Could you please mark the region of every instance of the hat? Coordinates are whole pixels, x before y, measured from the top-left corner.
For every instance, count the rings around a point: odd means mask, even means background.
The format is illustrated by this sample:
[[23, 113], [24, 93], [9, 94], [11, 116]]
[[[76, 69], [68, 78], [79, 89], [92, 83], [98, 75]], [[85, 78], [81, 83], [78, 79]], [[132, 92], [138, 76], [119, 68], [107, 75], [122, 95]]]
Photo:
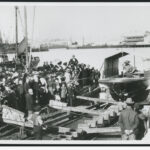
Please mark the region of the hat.
[[67, 62], [65, 62], [62, 64], [66, 66], [67, 64]]
[[34, 112], [39, 112], [41, 109], [42, 108], [38, 105], [34, 107]]
[[127, 98], [125, 102], [127, 102], [125, 103], [130, 105], [135, 103], [134, 102], [132, 99], [133, 98]]
[[61, 65], [62, 63], [62, 61], [60, 61], [56, 64]]
[[127, 60], [123, 63], [125, 64], [129, 64], [130, 62], [131, 61]]

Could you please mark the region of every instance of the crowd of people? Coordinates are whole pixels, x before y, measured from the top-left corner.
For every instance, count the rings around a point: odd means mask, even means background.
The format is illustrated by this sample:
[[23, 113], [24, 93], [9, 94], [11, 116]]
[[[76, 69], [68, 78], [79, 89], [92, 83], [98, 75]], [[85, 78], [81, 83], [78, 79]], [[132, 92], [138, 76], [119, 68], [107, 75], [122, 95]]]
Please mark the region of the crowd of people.
[[48, 104], [50, 99], [65, 102], [71, 106], [74, 104], [76, 94], [78, 89], [82, 88], [84, 86], [93, 84], [98, 85], [98, 81], [100, 77], [100, 72], [95, 68], [85, 64], [81, 63], [76, 59], [74, 54], [71, 59], [67, 62], [59, 61], [57, 64], [45, 62], [43, 66], [31, 69], [27, 74], [23, 69], [11, 68], [5, 66], [0, 68], [0, 103], [7, 105], [11, 107], [19, 110], [28, 114], [32, 113], [34, 106], [39, 105], [42, 107]]

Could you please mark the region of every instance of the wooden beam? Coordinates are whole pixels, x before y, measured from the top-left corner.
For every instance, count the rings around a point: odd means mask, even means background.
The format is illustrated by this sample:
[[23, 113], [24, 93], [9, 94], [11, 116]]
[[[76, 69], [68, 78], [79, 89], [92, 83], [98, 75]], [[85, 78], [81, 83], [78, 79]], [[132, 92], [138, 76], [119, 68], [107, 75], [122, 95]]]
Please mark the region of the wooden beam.
[[118, 133], [118, 135], [121, 131], [120, 127], [103, 127], [101, 128], [83, 128], [83, 130], [87, 132], [87, 134], [97, 133], [102, 134], [107, 134], [105, 133], [109, 134], [110, 132], [110, 134], [114, 133]]
[[100, 112], [102, 111], [97, 111], [85, 109], [80, 107], [70, 107], [62, 104], [64, 103], [56, 101], [55, 100], [51, 100], [51, 103], [50, 101], [49, 106], [53, 108], [58, 109], [69, 112], [73, 111], [74, 112], [78, 112], [87, 114], [96, 115], [100, 115]]
[[104, 99], [94, 98], [82, 96], [76, 96], [77, 99], [80, 99], [88, 101], [97, 102], [104, 103], [117, 104], [117, 102], [112, 100], [108, 100]]
[[64, 111], [70, 112], [71, 111], [76, 112], [85, 113], [93, 115], [100, 115], [98, 111], [90, 110], [85, 109], [76, 107], [62, 107], [58, 108], [57, 106], [57, 109], [60, 109]]

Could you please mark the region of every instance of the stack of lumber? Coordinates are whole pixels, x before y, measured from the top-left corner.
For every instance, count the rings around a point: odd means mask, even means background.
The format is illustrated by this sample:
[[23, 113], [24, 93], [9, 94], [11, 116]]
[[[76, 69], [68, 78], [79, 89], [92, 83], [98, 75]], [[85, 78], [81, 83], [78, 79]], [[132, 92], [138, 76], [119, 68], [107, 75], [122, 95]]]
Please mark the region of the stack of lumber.
[[119, 132], [120, 130], [120, 128], [114, 128], [113, 130], [113, 127], [111, 128], [107, 126], [111, 126], [118, 118], [121, 111], [126, 108], [126, 104], [121, 102], [118, 102], [117, 105], [112, 105], [98, 116], [94, 116], [91, 120], [85, 120], [83, 124], [79, 124], [78, 126], [78, 130], [81, 130], [86, 132], [87, 133], [98, 133], [109, 132], [107, 133], [112, 132]]

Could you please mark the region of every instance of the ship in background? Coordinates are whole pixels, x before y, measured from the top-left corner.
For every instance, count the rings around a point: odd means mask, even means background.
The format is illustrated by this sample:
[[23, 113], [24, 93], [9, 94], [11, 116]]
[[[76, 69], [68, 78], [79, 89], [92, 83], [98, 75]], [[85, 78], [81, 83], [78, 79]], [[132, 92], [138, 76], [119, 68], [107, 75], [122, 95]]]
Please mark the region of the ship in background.
[[[124, 36], [121, 40], [122, 41], [118, 41], [114, 43], [106, 43], [102, 44], [88, 43], [85, 44], [85, 43], [81, 45], [78, 45], [74, 46], [74, 49], [85, 49], [100, 48], [137, 48], [150, 47], [150, 32], [148, 31], [147, 30], [144, 34]], [[72, 49], [72, 45], [68, 45], [68, 49]]]
[[149, 47], [150, 45], [150, 32], [148, 31], [147, 31], [142, 35], [132, 35], [123, 37], [123, 39], [120, 43], [119, 45], [127, 46], [131, 46], [134, 47], [132, 46], [139, 47]]

